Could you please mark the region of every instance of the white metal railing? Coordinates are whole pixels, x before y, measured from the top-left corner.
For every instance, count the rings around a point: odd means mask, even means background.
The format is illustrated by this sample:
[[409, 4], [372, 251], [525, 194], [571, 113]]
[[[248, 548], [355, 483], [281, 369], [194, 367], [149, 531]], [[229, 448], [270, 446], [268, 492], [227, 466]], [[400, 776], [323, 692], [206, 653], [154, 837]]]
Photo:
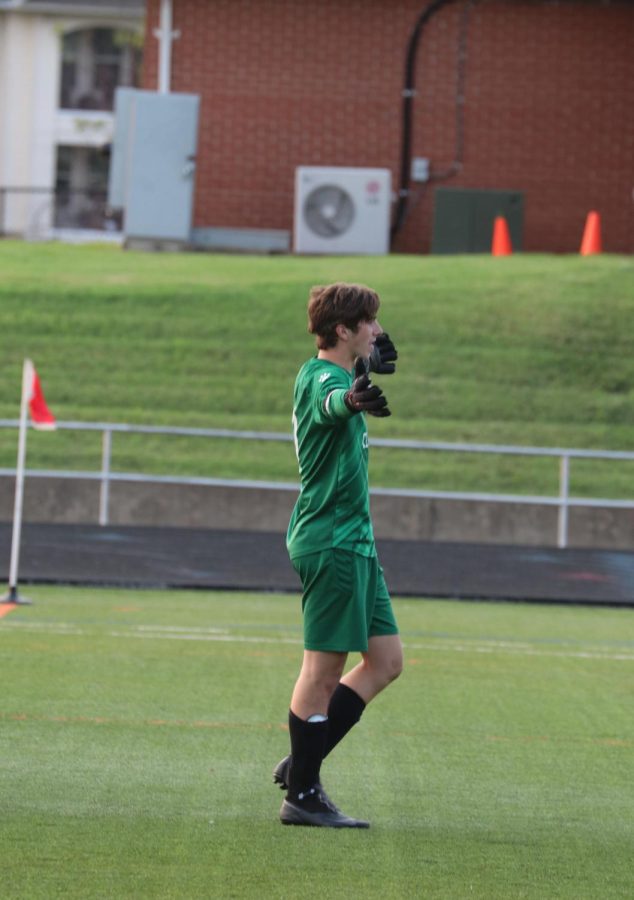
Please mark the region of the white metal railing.
[[[373, 488], [371, 493], [378, 496], [394, 496], [555, 506], [558, 510], [557, 546], [565, 549], [568, 541], [568, 515], [570, 507], [596, 507], [634, 509], [634, 499], [580, 498], [569, 496], [571, 459], [601, 459], [619, 461], [634, 461], [634, 452], [564, 448], [419, 441], [404, 439], [376, 439], [370, 441], [372, 446], [397, 449], [559, 458], [559, 490], [557, 496], [547, 496], [423, 490], [392, 488]], [[102, 432], [102, 455], [100, 471], [48, 470], [25, 470], [28, 477], [52, 477], [100, 481], [99, 525], [107, 525], [109, 517], [109, 488], [111, 482], [140, 482], [216, 486], [256, 487], [260, 488], [297, 491], [300, 487], [296, 483], [192, 477], [165, 476], [115, 472], [111, 471], [112, 439], [114, 433], [159, 434], [177, 436], [282, 442], [293, 442], [293, 436], [289, 433], [123, 424], [117, 423], [58, 421], [57, 428], [62, 430]], [[0, 428], [18, 428], [19, 420], [0, 419]], [[0, 476], [14, 476], [15, 469], [0, 468]]]

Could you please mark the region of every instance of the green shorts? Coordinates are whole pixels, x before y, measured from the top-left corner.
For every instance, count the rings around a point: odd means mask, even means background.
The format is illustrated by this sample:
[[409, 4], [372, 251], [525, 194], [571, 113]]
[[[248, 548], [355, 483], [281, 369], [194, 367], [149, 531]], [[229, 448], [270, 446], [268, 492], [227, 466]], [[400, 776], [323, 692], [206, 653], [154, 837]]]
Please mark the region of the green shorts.
[[376, 556], [368, 558], [349, 551], [331, 549], [322, 552], [302, 556], [291, 560], [302, 581], [304, 591], [302, 599], [305, 649], [331, 652], [368, 651], [368, 637], [399, 634], [382, 569]]

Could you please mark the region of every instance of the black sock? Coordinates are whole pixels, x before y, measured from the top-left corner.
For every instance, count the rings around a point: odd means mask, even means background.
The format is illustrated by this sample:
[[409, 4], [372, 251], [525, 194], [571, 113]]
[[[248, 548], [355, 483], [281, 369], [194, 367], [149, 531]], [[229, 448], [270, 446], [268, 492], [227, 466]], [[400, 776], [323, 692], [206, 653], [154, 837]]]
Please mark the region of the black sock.
[[313, 722], [302, 720], [289, 709], [289, 726], [292, 760], [289, 774], [288, 795], [289, 799], [298, 799], [300, 795], [306, 793], [319, 782], [319, 775], [328, 728], [328, 720]]
[[326, 757], [360, 719], [366, 705], [360, 696], [352, 689], [343, 683], [339, 683], [331, 698], [328, 710], [328, 727], [323, 756]]

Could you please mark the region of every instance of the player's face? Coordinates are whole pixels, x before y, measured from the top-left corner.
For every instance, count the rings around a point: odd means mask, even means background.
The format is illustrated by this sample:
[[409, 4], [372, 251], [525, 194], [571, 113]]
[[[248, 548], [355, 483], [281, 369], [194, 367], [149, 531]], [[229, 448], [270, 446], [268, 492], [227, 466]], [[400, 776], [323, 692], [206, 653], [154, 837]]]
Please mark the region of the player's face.
[[379, 324], [376, 318], [371, 320], [361, 320], [356, 331], [350, 333], [352, 338], [350, 348], [353, 359], [360, 356], [367, 358], [370, 354], [374, 345], [377, 336], [382, 333], [382, 329]]

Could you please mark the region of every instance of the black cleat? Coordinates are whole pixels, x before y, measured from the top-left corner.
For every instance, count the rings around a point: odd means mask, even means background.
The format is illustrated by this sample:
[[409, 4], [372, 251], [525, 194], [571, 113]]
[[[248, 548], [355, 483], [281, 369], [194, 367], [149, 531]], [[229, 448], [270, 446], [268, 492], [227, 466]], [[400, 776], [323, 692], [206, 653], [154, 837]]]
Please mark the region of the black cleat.
[[[273, 782], [279, 785], [280, 789], [283, 790], [288, 791], [290, 782], [289, 779], [291, 763], [291, 755], [288, 755], [277, 764], [273, 771]], [[331, 802], [325, 793], [320, 783], [319, 782], [314, 786], [319, 789], [327, 802]]]
[[[290, 783], [289, 779], [291, 763], [291, 756], [290, 754], [279, 762], [273, 771], [273, 782], [279, 785], [280, 789], [288, 792]], [[320, 782], [316, 782], [315, 789], [319, 791], [324, 802], [332, 807], [336, 809], [335, 805], [329, 798]]]
[[291, 757], [289, 754], [277, 764], [273, 771], [273, 782], [279, 785], [281, 790], [288, 790], [290, 766], [291, 762]]
[[306, 794], [300, 794], [297, 800], [284, 799], [280, 812], [280, 819], [283, 825], [293, 825], [338, 828], [370, 828], [369, 822], [352, 818], [343, 814], [327, 796], [321, 787], [317, 785]]

